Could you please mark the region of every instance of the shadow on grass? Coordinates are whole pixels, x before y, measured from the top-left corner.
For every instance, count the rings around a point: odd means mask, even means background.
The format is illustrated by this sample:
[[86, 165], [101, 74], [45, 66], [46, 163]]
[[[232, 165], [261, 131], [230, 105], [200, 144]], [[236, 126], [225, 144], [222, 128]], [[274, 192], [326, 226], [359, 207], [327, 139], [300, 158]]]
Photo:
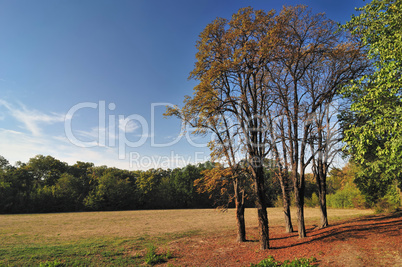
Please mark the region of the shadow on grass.
[[[400, 229], [402, 229], [402, 211], [397, 211], [393, 213], [384, 215], [373, 215], [358, 219], [344, 221], [342, 222], [338, 222], [326, 228], [314, 230], [315, 226], [310, 227], [307, 229], [307, 236], [304, 242], [302, 238], [297, 243], [281, 246], [272, 246], [272, 249], [281, 249], [299, 246], [301, 245], [308, 244], [325, 239], [328, 242], [340, 241], [351, 239], [366, 239], [368, 233], [385, 234], [389, 236], [400, 236]], [[277, 238], [272, 238], [273, 241], [282, 239], [297, 238], [297, 233], [293, 233], [286, 236]]]

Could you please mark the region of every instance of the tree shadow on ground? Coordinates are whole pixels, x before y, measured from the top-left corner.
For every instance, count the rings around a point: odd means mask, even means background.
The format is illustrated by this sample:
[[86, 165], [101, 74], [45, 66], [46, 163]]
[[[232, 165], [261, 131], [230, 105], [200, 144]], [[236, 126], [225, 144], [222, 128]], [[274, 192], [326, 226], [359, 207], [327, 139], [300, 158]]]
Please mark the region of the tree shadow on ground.
[[[385, 234], [389, 236], [400, 236], [402, 227], [402, 211], [397, 211], [393, 213], [384, 215], [375, 215], [336, 223], [326, 228], [314, 230], [315, 226], [310, 227], [307, 229], [307, 236], [304, 240], [299, 238], [299, 242], [282, 246], [272, 246], [272, 249], [280, 249], [293, 247], [311, 243], [325, 239], [326, 242], [342, 241], [350, 239], [366, 239], [367, 234], [374, 232], [377, 234]], [[297, 234], [292, 233], [284, 237], [272, 238], [271, 240], [275, 240], [286, 239], [296, 237], [297, 239]]]

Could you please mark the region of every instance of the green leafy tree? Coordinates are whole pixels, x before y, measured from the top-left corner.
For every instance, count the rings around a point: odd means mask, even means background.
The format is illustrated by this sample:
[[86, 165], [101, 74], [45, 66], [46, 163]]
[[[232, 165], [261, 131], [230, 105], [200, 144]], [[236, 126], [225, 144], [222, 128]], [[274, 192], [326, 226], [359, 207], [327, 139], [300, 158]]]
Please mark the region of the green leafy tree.
[[169, 183], [168, 179], [171, 171], [159, 168], [157, 169], [151, 169], [144, 171], [138, 171], [136, 180], [135, 184], [139, 191], [139, 197], [141, 204], [142, 208], [152, 209], [159, 208], [168, 208], [167, 204], [169, 204], [165, 202], [169, 202]]
[[129, 171], [116, 169], [117, 168], [107, 168], [101, 172], [101, 176], [96, 178], [97, 186], [92, 190], [84, 201], [87, 207], [93, 210], [119, 210], [132, 209], [136, 208], [136, 196], [134, 180], [132, 175]]
[[71, 181], [71, 186], [73, 186], [78, 195], [77, 198], [77, 203], [80, 203], [76, 210], [84, 209], [84, 200], [93, 189], [96, 184], [92, 178], [93, 176], [93, 172], [94, 164], [89, 162], [84, 162], [78, 161], [73, 165], [69, 167], [67, 172], [72, 175], [75, 179]]
[[207, 169], [211, 169], [212, 164], [208, 162], [204, 164], [193, 165], [189, 164], [183, 168], [177, 168], [171, 172], [170, 179], [170, 184], [172, 196], [171, 195], [172, 203], [173, 207], [185, 208], [198, 207], [198, 208], [202, 207], [211, 206], [207, 195], [202, 193], [197, 192], [197, 189], [194, 183], [197, 179], [203, 178], [202, 172]]
[[32, 174], [25, 164], [21, 164], [17, 167], [11, 167], [4, 173], [4, 169], [0, 176], [1, 180], [1, 208], [2, 212], [9, 213], [15, 213], [30, 212], [36, 205], [31, 201], [35, 192], [36, 188], [34, 178]]
[[62, 173], [66, 172], [68, 167], [67, 163], [62, 162], [58, 160], [51, 156], [38, 155], [29, 160], [26, 166], [32, 174], [37, 184], [46, 185], [54, 185], [60, 177]]
[[78, 211], [82, 209], [82, 205], [80, 197], [81, 189], [82, 191], [79, 177], [76, 177], [68, 173], [63, 173], [56, 183], [53, 187], [53, 195], [56, 200], [57, 210], [60, 211]]
[[3, 172], [12, 167], [7, 159], [0, 155], [0, 172]]
[[402, 0], [374, 0], [358, 10], [362, 11], [358, 16], [354, 16], [344, 27], [351, 30], [354, 35], [361, 37], [363, 44], [367, 47], [369, 59], [373, 62], [374, 68], [371, 74], [353, 82], [349, 86], [344, 88], [344, 94], [352, 100], [351, 113], [346, 117], [353, 118], [345, 123], [344, 133], [348, 151], [352, 156], [362, 167], [357, 182], [360, 189], [367, 195], [375, 196], [372, 201], [384, 195], [387, 187], [397, 180], [401, 187], [402, 177], [402, 72]]
[[12, 186], [11, 182], [8, 178], [7, 173], [7, 171], [11, 169], [12, 167], [9, 163], [9, 161], [2, 156], [0, 156], [0, 212], [6, 212], [7, 208], [10, 204], [12, 201]]

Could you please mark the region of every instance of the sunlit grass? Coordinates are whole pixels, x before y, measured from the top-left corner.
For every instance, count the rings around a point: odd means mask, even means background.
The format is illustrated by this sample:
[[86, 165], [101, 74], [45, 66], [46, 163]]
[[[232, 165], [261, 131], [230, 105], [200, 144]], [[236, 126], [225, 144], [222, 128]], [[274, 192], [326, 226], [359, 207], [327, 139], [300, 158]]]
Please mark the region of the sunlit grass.
[[[234, 210], [230, 209], [225, 212], [208, 209], [199, 209], [197, 210], [163, 210], [141, 211], [98, 212], [76, 213], [41, 214], [7, 215], [0, 215], [0, 265], [36, 265], [42, 262], [48, 262], [56, 260], [63, 262], [67, 265], [102, 265], [111, 264], [115, 265], [142, 264], [145, 248], [153, 244], [164, 250], [170, 241], [185, 237], [234, 229], [236, 224]], [[329, 209], [329, 215], [330, 221], [348, 218], [355, 216], [372, 214], [371, 210], [359, 210]], [[283, 221], [283, 211], [279, 208], [269, 208], [268, 213], [271, 226], [282, 225]], [[246, 227], [253, 227], [258, 226], [256, 209], [246, 209]], [[306, 222], [311, 224], [320, 219], [319, 209], [306, 208], [305, 213]], [[292, 210], [293, 219], [296, 219], [295, 210]]]

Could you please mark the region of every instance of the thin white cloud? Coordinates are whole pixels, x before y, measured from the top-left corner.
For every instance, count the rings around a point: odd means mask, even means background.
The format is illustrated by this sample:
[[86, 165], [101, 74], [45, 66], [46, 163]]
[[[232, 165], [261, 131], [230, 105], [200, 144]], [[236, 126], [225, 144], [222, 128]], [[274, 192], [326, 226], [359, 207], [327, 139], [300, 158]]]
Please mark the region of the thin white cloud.
[[119, 121], [119, 129], [124, 132], [127, 133], [132, 133], [136, 131], [139, 127], [139, 125], [132, 120], [128, 120], [120, 118]]
[[[149, 132], [148, 124], [142, 117], [131, 115], [127, 117], [120, 117], [117, 125], [109, 125], [109, 127], [87, 127], [71, 130], [72, 137], [66, 133], [66, 124], [61, 123], [66, 121], [66, 116], [56, 113], [39, 111], [19, 103], [13, 104], [1, 99], [0, 100], [0, 115], [5, 113], [7, 124], [10, 117], [14, 123], [21, 124], [21, 131], [14, 126], [10, 129], [0, 128], [0, 154], [6, 158], [12, 163], [19, 161], [26, 162], [31, 158], [39, 154], [44, 155], [50, 155], [62, 161], [72, 164], [78, 161], [91, 162], [98, 166], [103, 165], [112, 166], [124, 169], [168, 168], [174, 168], [178, 166], [183, 166], [193, 161], [201, 161], [195, 157], [183, 157], [179, 155], [154, 155], [150, 157], [142, 156], [137, 159], [136, 154], [130, 154], [134, 149], [133, 144], [141, 143], [141, 145], [135, 146], [135, 150], [142, 153], [158, 145], [153, 143], [149, 144], [145, 143], [154, 137], [154, 133]], [[61, 127], [54, 134], [41, 128], [45, 124], [54, 124], [59, 123]], [[130, 140], [137, 137], [141, 139], [136, 141]], [[64, 125], [64, 134], [61, 132]], [[72, 142], [71, 137], [75, 138]]]
[[20, 107], [15, 107], [9, 103], [1, 99], [0, 100], [0, 105], [5, 107], [10, 113], [12, 117], [23, 123], [25, 129], [29, 131], [35, 136], [40, 136], [42, 132], [39, 124], [45, 123], [46, 124], [51, 124], [59, 122], [64, 122], [65, 118], [65, 114], [59, 114], [55, 113], [47, 114], [33, 109], [29, 109], [24, 105], [20, 103]]
[[71, 165], [76, 163], [77, 161], [90, 162], [94, 163], [97, 166], [104, 165], [117, 167], [123, 169], [130, 169], [129, 159], [118, 160], [118, 147], [100, 147], [98, 146], [91, 148], [78, 147], [70, 143], [66, 137], [62, 136], [47, 137], [35, 136], [29, 133], [26, 133], [0, 128], [0, 146], [1, 148], [0, 155], [5, 157], [11, 164], [15, 164], [17, 161], [26, 162], [31, 158], [39, 154], [44, 155], [50, 155], [58, 159]]
[[97, 128], [99, 127], [94, 127], [89, 130], [91, 131], [77, 130], [76, 129], [77, 134], [83, 137], [86, 137], [94, 140], [98, 140], [99, 136], [101, 131], [106, 131], [103, 129], [104, 130]]
[[[48, 140], [44, 138], [33, 136], [29, 134], [24, 133], [6, 129], [0, 129], [0, 139], [1, 155], [8, 159], [12, 163], [19, 161], [25, 162], [29, 160], [29, 158], [33, 157], [38, 154], [51, 154], [55, 152], [54, 147], [48, 144]], [[39, 150], [42, 153], [38, 153]]]
[[2, 132], [14, 134], [19, 135], [17, 134], [21, 135], [24, 133], [12, 130], [0, 128], [1, 133]]

